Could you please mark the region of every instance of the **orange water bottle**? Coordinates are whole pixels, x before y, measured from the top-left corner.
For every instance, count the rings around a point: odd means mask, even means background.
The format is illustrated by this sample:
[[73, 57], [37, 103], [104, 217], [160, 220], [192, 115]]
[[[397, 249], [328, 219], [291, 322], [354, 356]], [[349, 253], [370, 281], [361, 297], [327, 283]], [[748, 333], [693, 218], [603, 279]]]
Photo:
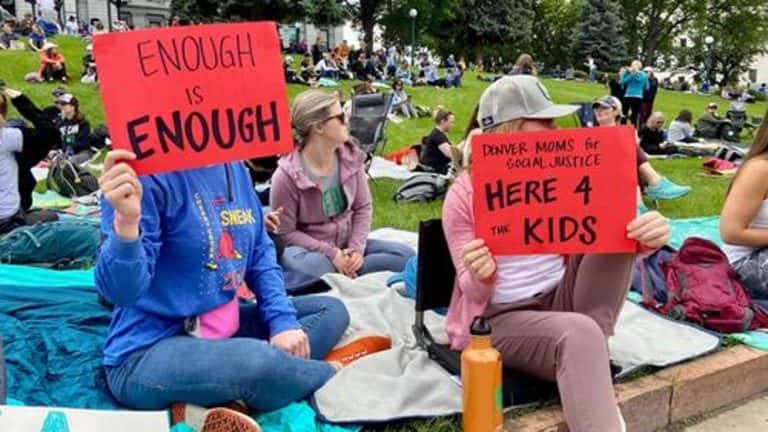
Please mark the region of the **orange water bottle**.
[[471, 336], [470, 344], [461, 354], [461, 371], [463, 387], [463, 432], [495, 432], [503, 430], [502, 397], [502, 363], [500, 353], [492, 346], [491, 337], [491, 326], [486, 318], [478, 316], [474, 318], [470, 328]]

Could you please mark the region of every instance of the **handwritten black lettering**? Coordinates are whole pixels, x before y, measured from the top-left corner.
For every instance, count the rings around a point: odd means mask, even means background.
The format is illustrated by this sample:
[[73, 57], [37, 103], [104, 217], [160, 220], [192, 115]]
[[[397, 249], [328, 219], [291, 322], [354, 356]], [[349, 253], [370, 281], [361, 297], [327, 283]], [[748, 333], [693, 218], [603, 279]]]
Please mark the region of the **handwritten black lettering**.
[[[126, 124], [132, 149], [137, 155], [137, 159], [145, 159], [155, 154], [157, 149], [163, 154], [181, 151], [203, 152], [210, 144], [223, 149], [231, 149], [236, 143], [249, 144], [255, 141], [260, 142], [280, 141], [281, 130], [277, 115], [277, 101], [272, 101], [263, 106], [247, 107], [237, 110], [230, 108], [222, 109], [216, 108], [208, 112], [198, 111], [183, 114], [179, 111], [174, 111], [165, 116], [157, 116], [152, 119], [147, 115], [131, 120]], [[147, 124], [152, 124], [154, 128], [138, 131]], [[147, 143], [151, 143], [157, 147], [141, 147]]]

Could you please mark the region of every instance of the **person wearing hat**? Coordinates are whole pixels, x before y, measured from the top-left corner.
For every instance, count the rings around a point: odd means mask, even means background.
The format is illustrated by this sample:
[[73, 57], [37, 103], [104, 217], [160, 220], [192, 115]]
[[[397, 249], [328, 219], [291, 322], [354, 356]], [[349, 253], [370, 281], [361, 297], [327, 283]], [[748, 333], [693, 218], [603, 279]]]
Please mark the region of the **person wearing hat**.
[[[465, 144], [465, 167], [448, 192], [443, 208], [443, 225], [456, 272], [456, 280], [446, 320], [446, 330], [453, 350], [462, 350], [469, 343], [469, 325], [473, 317], [483, 315], [491, 321], [493, 344], [501, 353], [504, 366], [539, 378], [557, 382], [568, 428], [571, 432], [624, 431], [625, 427], [616, 399], [611, 379], [607, 339], [612, 333], [629, 287], [636, 253], [571, 255], [566, 262], [560, 254], [507, 256], [493, 255], [483, 241], [475, 236], [471, 173], [471, 146]], [[481, 97], [478, 110], [479, 133], [535, 132], [556, 129], [555, 119], [576, 112], [578, 106], [554, 105], [545, 87], [533, 75], [504, 76], [488, 88]], [[655, 211], [640, 215], [628, 225], [626, 235], [638, 241], [642, 253], [649, 253], [666, 244], [670, 237], [667, 220]]]
[[718, 107], [716, 103], [712, 102], [708, 104], [707, 109], [703, 116], [697, 121], [696, 128], [696, 135], [703, 138], [709, 138], [718, 139], [722, 136], [723, 128], [727, 125], [731, 123], [729, 119], [723, 118], [718, 115]]
[[[636, 154], [638, 178], [638, 209], [642, 213], [648, 211], [642, 200], [642, 187], [649, 200], [672, 200], [687, 195], [692, 189], [688, 186], [681, 186], [660, 175], [652, 166], [646, 153], [638, 142], [636, 149]], [[614, 96], [604, 96], [596, 101], [593, 106], [597, 126], [605, 127], [618, 126], [622, 115], [622, 103]]]
[[[32, 193], [37, 183], [30, 169], [43, 160], [51, 149], [59, 144], [59, 135], [52, 121], [27, 97], [17, 90], [7, 88], [0, 80], [0, 236], [20, 226], [34, 223], [28, 214], [32, 204]], [[35, 127], [8, 127], [6, 120], [11, 103], [18, 112]]]
[[79, 101], [72, 94], [67, 93], [59, 95], [56, 99], [55, 104], [59, 109], [61, 114], [58, 119], [57, 124], [61, 138], [61, 147], [66, 156], [74, 160], [78, 163], [84, 162], [91, 157], [90, 144], [90, 125], [84, 114], [79, 109]]
[[47, 41], [43, 46], [40, 55], [40, 63], [39, 76], [45, 81], [52, 82], [55, 80], [59, 80], [66, 82], [68, 79], [66, 68], [65, 58], [58, 50], [58, 45]]

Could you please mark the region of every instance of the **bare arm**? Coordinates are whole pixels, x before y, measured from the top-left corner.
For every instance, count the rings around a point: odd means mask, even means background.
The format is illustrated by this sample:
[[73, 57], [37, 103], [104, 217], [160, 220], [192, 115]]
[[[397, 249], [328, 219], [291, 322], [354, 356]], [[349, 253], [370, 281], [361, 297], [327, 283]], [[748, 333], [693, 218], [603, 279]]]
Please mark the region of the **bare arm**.
[[452, 154], [451, 149], [452, 147], [450, 143], [446, 142], [444, 142], [438, 146], [438, 148], [446, 157], [451, 158]]
[[754, 159], [745, 165], [735, 180], [728, 195], [722, 212], [720, 226], [721, 235], [724, 241], [731, 244], [752, 247], [763, 247], [768, 246], [768, 229], [750, 228], [749, 226], [760, 208], [768, 193], [768, 184], [764, 181], [768, 173], [768, 160]]

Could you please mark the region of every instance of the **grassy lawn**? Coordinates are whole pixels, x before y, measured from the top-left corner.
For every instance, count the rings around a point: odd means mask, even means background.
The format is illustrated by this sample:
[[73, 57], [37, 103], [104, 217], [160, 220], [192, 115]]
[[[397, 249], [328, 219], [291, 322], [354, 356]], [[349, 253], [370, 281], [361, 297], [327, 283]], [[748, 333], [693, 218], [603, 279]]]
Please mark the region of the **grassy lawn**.
[[[661, 203], [661, 210], [671, 217], [691, 217], [718, 214], [721, 209], [724, 191], [727, 186], [727, 180], [705, 177], [701, 175], [700, 158], [668, 161], [654, 161], [653, 164], [659, 172], [676, 182], [693, 186], [693, 192], [688, 196], [676, 201]], [[460, 141], [472, 111], [487, 83], [478, 79], [475, 73], [466, 73], [462, 89], [439, 89], [428, 87], [420, 87], [407, 89], [417, 104], [431, 107], [444, 106], [456, 114], [456, 125], [449, 135], [454, 144]], [[403, 205], [395, 205], [391, 198], [399, 185], [398, 181], [382, 179], [371, 185], [375, 201], [374, 227], [389, 226], [414, 230], [419, 220], [440, 216], [440, 203]], [[57, 84], [28, 84], [23, 81], [24, 74], [36, 70], [38, 66], [37, 54], [29, 52], [4, 52], [0, 53], [0, 75], [10, 86], [20, 88], [39, 104], [45, 105], [51, 102], [50, 92]], [[709, 101], [718, 101], [723, 111], [727, 108], [727, 102], [718, 98], [699, 96], [664, 90], [660, 89], [655, 108], [665, 113], [669, 122], [683, 108], [690, 109], [697, 117]], [[545, 84], [556, 102], [563, 103], [591, 100], [608, 92], [602, 85], [561, 81], [545, 80]], [[431, 130], [432, 123], [429, 118], [404, 121], [398, 124], [390, 123], [388, 127], [389, 140], [385, 152], [392, 151], [416, 143]], [[80, 99], [82, 109], [94, 125], [104, 122], [103, 106], [96, 86], [82, 84], [75, 80], [66, 87]], [[82, 70], [80, 60], [84, 53], [84, 45], [78, 38], [60, 37], [55, 40], [61, 47], [73, 77], [79, 77]], [[768, 105], [764, 103], [748, 105], [749, 116], [762, 116]], [[302, 86], [291, 85], [288, 90], [291, 98], [307, 88]], [[565, 118], [559, 123], [564, 127], [575, 127], [575, 118]], [[146, 99], [146, 103], [152, 103], [152, 95], [136, 95]], [[353, 82], [343, 81], [342, 87], [348, 91]]]
[[[693, 186], [693, 193], [679, 200], [661, 203], [661, 209], [664, 214], [676, 218], [714, 215], [720, 212], [728, 180], [706, 177], [701, 174], [701, 159], [679, 159], [670, 161], [653, 161], [657, 170], [675, 182]], [[487, 83], [479, 80], [473, 72], [464, 76], [462, 89], [439, 89], [424, 87], [406, 89], [418, 104], [435, 108], [440, 105], [452, 110], [456, 116], [456, 127], [449, 135], [454, 144], [460, 141], [472, 111]], [[381, 178], [371, 185], [375, 201], [374, 227], [387, 226], [415, 230], [419, 220], [440, 216], [442, 203], [397, 205], [391, 200], [400, 182]], [[35, 53], [0, 51], [0, 76], [11, 87], [20, 89], [30, 96], [40, 107], [51, 103], [50, 93], [57, 84], [28, 84], [23, 81], [24, 74], [38, 69], [38, 58]], [[709, 101], [717, 101], [724, 112], [728, 102], [714, 97], [706, 97], [660, 90], [655, 109], [664, 112], [669, 122], [681, 110], [687, 108], [698, 118]], [[389, 140], [385, 153], [417, 143], [431, 130], [431, 119], [416, 119], [388, 125]], [[591, 100], [607, 93], [607, 89], [600, 85], [572, 82], [546, 80], [545, 84], [556, 102], [563, 103]], [[82, 110], [94, 125], [104, 122], [102, 103], [96, 86], [82, 84], [76, 79], [65, 87], [79, 98]], [[459, 431], [460, 426], [455, 417], [368, 428], [377, 431]], [[81, 59], [84, 53], [84, 45], [78, 38], [60, 37], [55, 40], [62, 48], [72, 77], [78, 78], [82, 71]], [[762, 116], [768, 104], [761, 103], [748, 105], [749, 116]], [[288, 87], [291, 98], [307, 88], [293, 85]], [[560, 122], [563, 127], [575, 127], [575, 118], [565, 118]], [[135, 95], [150, 105], [153, 95]], [[343, 82], [342, 87], [348, 91], [353, 82]]]

